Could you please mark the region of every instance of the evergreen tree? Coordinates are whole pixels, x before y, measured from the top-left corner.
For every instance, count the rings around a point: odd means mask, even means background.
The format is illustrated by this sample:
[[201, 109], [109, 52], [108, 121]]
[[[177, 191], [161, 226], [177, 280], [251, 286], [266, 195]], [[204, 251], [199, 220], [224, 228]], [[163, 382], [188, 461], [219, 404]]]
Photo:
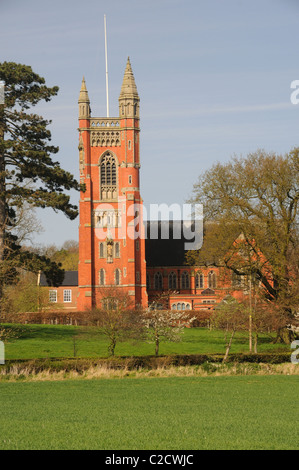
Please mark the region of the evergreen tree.
[[62, 280], [63, 272], [58, 265], [47, 258], [21, 249], [16, 236], [12, 234], [11, 228], [16, 222], [16, 211], [25, 203], [34, 207], [51, 208], [55, 211], [61, 211], [72, 221], [78, 214], [77, 206], [70, 204], [70, 198], [65, 192], [72, 189], [79, 190], [79, 184], [74, 178], [72, 174], [62, 169], [58, 161], [53, 161], [52, 156], [58, 152], [59, 148], [51, 144], [51, 133], [47, 126], [51, 123], [29, 109], [43, 100], [49, 102], [58, 92], [58, 86], [46, 87], [44, 78], [33, 72], [32, 67], [11, 62], [0, 63], [0, 80], [5, 83], [4, 104], [0, 104], [0, 296], [2, 293], [3, 285], [15, 277], [18, 268], [22, 267], [35, 272], [42, 269], [51, 283], [56, 284]]

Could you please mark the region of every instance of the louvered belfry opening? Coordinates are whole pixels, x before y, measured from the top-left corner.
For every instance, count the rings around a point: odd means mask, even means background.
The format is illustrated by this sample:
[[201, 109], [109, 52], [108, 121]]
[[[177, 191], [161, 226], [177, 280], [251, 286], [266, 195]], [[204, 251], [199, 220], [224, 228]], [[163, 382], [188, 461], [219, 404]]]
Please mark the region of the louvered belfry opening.
[[110, 154], [105, 154], [101, 162], [100, 169], [101, 179], [100, 177], [101, 185], [101, 199], [117, 199], [117, 176], [116, 163], [114, 157]]

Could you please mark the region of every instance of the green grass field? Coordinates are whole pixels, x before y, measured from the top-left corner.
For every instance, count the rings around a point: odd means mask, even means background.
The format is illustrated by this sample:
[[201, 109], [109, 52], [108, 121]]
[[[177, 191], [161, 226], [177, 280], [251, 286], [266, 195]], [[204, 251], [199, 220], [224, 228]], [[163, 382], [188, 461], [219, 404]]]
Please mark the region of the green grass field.
[[[16, 377], [14, 382], [0, 381], [1, 414], [0, 421], [0, 449], [85, 449], [122, 450], [186, 450], [209, 449], [298, 449], [298, 393], [299, 375], [263, 375], [214, 377], [182, 376], [149, 377], [143, 378], [133, 375], [124, 378], [78, 379], [73, 380], [51, 376], [44, 382], [31, 378], [27, 381]], [[6, 345], [6, 359], [26, 359], [74, 356], [74, 338], [76, 338], [77, 357], [94, 358], [107, 356], [107, 340], [104, 336], [94, 332], [82, 335], [83, 329], [72, 326], [46, 325], [24, 325], [21, 337]], [[181, 354], [224, 353], [225, 347], [224, 335], [220, 331], [201, 328], [185, 329], [181, 343], [162, 343], [160, 354]], [[154, 345], [142, 342], [136, 344], [128, 343], [117, 343], [116, 355], [150, 355], [154, 353]], [[270, 337], [260, 337], [259, 352], [290, 351], [288, 346], [273, 345]], [[230, 352], [248, 352], [248, 337], [243, 334], [238, 334]]]
[[1, 408], [0, 429], [0, 449], [54, 449], [153, 450], [240, 449], [299, 449], [298, 421], [299, 417], [298, 396], [299, 376], [294, 376], [175, 378], [78, 380], [74, 381], [21, 383], [0, 383]]
[[[85, 330], [81, 328], [72, 326], [48, 325], [22, 325], [23, 332], [20, 338], [6, 345], [6, 359], [26, 359], [56, 357], [74, 357], [74, 346], [73, 339], [76, 338], [76, 353], [77, 357], [105, 357], [108, 355], [107, 350], [107, 340], [105, 336], [98, 333], [83, 334]], [[225, 351], [225, 346], [224, 335], [222, 331], [210, 330], [203, 328], [194, 328], [190, 329], [186, 328], [184, 331], [181, 342], [177, 343], [171, 343], [169, 342], [161, 343], [160, 354], [201, 354], [216, 353], [223, 354]], [[120, 356], [143, 355], [149, 355], [154, 354], [154, 345], [145, 342], [141, 342], [134, 344], [125, 342], [117, 344], [115, 354]], [[288, 346], [277, 345], [272, 344], [272, 340], [268, 335], [260, 336], [259, 341], [258, 352], [291, 351]], [[231, 349], [231, 353], [244, 352], [248, 352], [248, 335], [239, 333], [236, 336]]]

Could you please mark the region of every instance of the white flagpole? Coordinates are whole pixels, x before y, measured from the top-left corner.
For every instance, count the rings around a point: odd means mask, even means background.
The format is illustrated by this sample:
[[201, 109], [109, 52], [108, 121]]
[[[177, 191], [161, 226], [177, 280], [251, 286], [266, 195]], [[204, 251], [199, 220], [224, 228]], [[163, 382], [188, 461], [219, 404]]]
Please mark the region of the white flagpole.
[[107, 47], [107, 34], [106, 19], [106, 15], [104, 15], [104, 20], [105, 38], [105, 53], [106, 71], [106, 91], [107, 109], [107, 118], [109, 118], [109, 99], [108, 80], [108, 66]]

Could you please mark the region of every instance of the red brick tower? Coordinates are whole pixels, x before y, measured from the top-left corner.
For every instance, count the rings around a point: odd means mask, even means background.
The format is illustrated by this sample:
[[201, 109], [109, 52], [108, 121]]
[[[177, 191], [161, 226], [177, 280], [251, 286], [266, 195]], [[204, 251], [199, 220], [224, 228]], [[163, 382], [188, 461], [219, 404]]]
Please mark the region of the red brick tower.
[[128, 58], [119, 100], [119, 118], [92, 118], [89, 99], [84, 78], [83, 79], [79, 99], [79, 139], [80, 181], [85, 184], [86, 192], [81, 192], [79, 205], [80, 211], [79, 240], [79, 294], [77, 308], [83, 310], [100, 304], [101, 298], [111, 287], [125, 291], [136, 305], [147, 306], [145, 247], [143, 229], [142, 200], [140, 195], [139, 178], [140, 161], [139, 146], [140, 129], [139, 124], [139, 98], [129, 58]]

